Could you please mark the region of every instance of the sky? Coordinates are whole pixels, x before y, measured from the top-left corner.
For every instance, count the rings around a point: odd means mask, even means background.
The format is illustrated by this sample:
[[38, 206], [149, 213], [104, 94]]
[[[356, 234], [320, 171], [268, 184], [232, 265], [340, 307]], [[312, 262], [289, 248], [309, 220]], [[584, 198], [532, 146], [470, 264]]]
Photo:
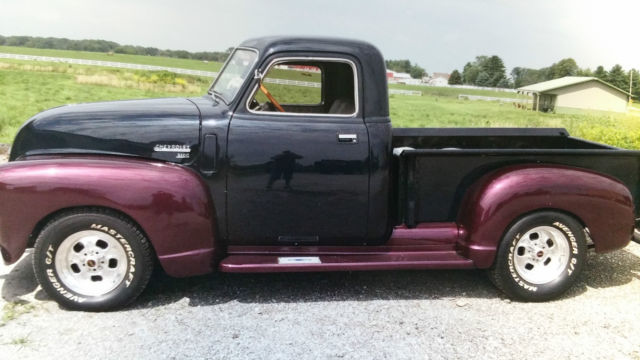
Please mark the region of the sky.
[[545, 67], [566, 57], [573, 57], [580, 67], [594, 68], [601, 64], [607, 69], [618, 63], [626, 69], [640, 67], [639, 29], [640, 1], [636, 0], [539, 0], [535, 1], [497, 0], [458, 0], [440, 1], [422, 0], [368, 1], [330, 0], [317, 1], [271, 0], [252, 1], [222, 0], [0, 0], [0, 36], [20, 35], [62, 37], [73, 39], [104, 39], [124, 44], [193, 51], [220, 51], [238, 44], [247, 38], [269, 35], [292, 35], [335, 36], [365, 40], [377, 46], [387, 59], [410, 59], [430, 72], [448, 72], [459, 69], [478, 55], [498, 55], [503, 59], [508, 70], [516, 66], [535, 68]]

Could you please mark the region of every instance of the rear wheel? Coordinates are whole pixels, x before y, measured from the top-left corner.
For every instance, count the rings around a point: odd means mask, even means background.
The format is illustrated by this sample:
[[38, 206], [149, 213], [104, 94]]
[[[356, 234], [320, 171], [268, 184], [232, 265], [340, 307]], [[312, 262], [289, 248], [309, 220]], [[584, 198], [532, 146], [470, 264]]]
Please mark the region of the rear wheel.
[[565, 214], [549, 211], [530, 214], [519, 220], [508, 229], [500, 244], [494, 266], [490, 271], [491, 278], [498, 288], [511, 297], [527, 301], [542, 301], [554, 298], [565, 292], [573, 284], [580, 273], [586, 260], [586, 239], [582, 225], [573, 218]]
[[47, 224], [36, 241], [34, 256], [34, 271], [39, 282], [46, 293], [63, 306], [71, 309], [99, 311], [121, 307], [133, 301], [145, 288], [153, 269], [153, 258], [150, 244], [137, 226], [125, 218], [102, 210], [86, 210], [66, 213], [56, 217]]

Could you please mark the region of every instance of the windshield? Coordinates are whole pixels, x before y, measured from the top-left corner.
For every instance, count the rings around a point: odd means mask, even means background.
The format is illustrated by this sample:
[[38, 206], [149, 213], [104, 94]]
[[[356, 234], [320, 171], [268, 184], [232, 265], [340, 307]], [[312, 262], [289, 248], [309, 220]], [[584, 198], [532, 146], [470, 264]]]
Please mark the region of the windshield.
[[258, 55], [256, 51], [245, 49], [236, 49], [230, 56], [226, 64], [211, 87], [212, 92], [221, 97], [224, 102], [227, 103], [231, 102], [234, 98], [247, 77], [257, 59]]

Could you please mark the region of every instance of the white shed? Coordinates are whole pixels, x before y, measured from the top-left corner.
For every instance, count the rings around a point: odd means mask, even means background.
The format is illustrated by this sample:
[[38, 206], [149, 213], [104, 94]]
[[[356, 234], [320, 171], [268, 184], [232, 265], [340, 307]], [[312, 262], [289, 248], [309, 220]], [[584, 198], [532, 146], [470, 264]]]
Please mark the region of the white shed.
[[518, 89], [518, 92], [531, 95], [533, 96], [533, 110], [548, 111], [566, 109], [579, 109], [618, 112], [625, 112], [627, 108], [629, 93], [597, 78], [593, 77], [579, 77], [570, 76], [561, 78], [530, 85]]

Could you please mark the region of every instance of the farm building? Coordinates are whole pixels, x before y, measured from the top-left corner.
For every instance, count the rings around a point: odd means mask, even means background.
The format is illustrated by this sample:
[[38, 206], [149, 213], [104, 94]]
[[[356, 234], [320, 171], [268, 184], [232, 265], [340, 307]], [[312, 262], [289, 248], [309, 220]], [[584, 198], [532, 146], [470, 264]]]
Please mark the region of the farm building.
[[387, 79], [389, 83], [407, 84], [412, 85], [418, 84], [420, 83], [420, 79], [413, 79], [408, 73], [396, 72], [392, 70], [387, 69], [386, 73], [387, 75]]
[[533, 110], [544, 111], [550, 111], [566, 109], [576, 109], [621, 112], [625, 112], [630, 94], [627, 92], [597, 78], [591, 77], [582, 77], [568, 76], [561, 78], [552, 80], [526, 86], [518, 89], [519, 93], [530, 95], [533, 97]]
[[445, 73], [441, 73], [435, 72], [430, 77], [422, 78], [423, 82], [428, 84], [431, 86], [437, 86], [444, 87], [448, 86], [448, 82], [450, 75], [451, 74]]

